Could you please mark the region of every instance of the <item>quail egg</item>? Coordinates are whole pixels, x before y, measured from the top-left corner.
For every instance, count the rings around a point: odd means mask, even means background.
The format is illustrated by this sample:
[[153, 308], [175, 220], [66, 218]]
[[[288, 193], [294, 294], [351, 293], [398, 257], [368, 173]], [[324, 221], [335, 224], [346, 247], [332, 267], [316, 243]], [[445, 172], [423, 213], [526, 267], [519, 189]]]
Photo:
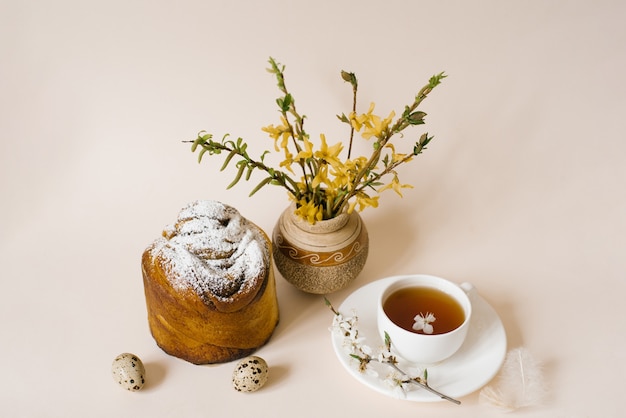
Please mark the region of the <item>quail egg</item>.
[[243, 359], [237, 364], [232, 377], [232, 382], [235, 389], [241, 392], [253, 392], [258, 390], [267, 382], [269, 369], [265, 360], [256, 356], [250, 356]]
[[122, 353], [116, 357], [112, 364], [112, 368], [111, 368], [113, 379], [126, 390], [133, 391], [137, 391], [141, 389], [145, 382], [145, 368], [141, 360], [136, 355], [129, 353]]

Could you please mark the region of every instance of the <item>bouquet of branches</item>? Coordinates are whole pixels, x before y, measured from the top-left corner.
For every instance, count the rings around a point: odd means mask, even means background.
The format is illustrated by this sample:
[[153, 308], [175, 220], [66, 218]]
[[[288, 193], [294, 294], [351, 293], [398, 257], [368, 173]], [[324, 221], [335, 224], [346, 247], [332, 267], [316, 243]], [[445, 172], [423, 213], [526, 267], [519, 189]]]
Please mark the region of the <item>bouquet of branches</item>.
[[[351, 213], [356, 207], [360, 212], [367, 207], [378, 207], [378, 194], [391, 188], [402, 197], [401, 189], [413, 186], [400, 182], [396, 169], [421, 153], [433, 138], [424, 132], [410, 149], [402, 153], [397, 151], [392, 139], [403, 137], [402, 133], [406, 128], [424, 124], [425, 113], [417, 108], [428, 95], [446, 76], [443, 72], [431, 77], [426, 85], [421, 88], [410, 105], [406, 105], [398, 118], [393, 110], [385, 119], [374, 113], [376, 103], [372, 103], [366, 113], [356, 113], [358, 82], [354, 73], [342, 71], [340, 76], [352, 86], [353, 104], [351, 112], [337, 116], [339, 120], [349, 126], [349, 137], [346, 148], [341, 141], [329, 146], [324, 133], [319, 135], [319, 140], [314, 143], [304, 126], [305, 118], [297, 109], [295, 99], [286, 87], [284, 73], [285, 67], [270, 57], [268, 71], [275, 75], [281, 95], [276, 101], [280, 112], [280, 123], [261, 128], [274, 140], [274, 150], [282, 153], [284, 158], [276, 168], [266, 163], [267, 150], [257, 158], [252, 158], [248, 153], [248, 144], [241, 138], [233, 140], [228, 133], [219, 140], [214, 140], [211, 133], [202, 130], [192, 144], [192, 152], [199, 150], [198, 159], [200, 163], [204, 154], [226, 154], [221, 171], [235, 161], [236, 174], [228, 189], [244, 178], [248, 181], [255, 170], [263, 172], [264, 178], [251, 190], [250, 197], [266, 185], [276, 185], [285, 188], [290, 198], [296, 202], [296, 214], [311, 223], [333, 218], [345, 211]], [[352, 157], [352, 146], [355, 133], [359, 133], [363, 139], [372, 141], [372, 150], [369, 156]]]

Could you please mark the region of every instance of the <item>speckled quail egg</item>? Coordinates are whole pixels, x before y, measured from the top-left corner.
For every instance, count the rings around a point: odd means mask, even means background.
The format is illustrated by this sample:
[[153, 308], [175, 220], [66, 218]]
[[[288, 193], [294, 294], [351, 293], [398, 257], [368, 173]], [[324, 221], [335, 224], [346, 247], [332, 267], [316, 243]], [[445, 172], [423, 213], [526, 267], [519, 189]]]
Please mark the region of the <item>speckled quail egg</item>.
[[113, 379], [125, 389], [132, 391], [137, 391], [141, 389], [145, 382], [145, 368], [141, 360], [136, 355], [129, 353], [122, 353], [116, 357], [112, 364], [112, 368], [111, 368]]
[[267, 382], [269, 369], [265, 360], [256, 356], [250, 356], [243, 359], [237, 364], [232, 377], [232, 382], [235, 389], [241, 392], [253, 392], [259, 389]]

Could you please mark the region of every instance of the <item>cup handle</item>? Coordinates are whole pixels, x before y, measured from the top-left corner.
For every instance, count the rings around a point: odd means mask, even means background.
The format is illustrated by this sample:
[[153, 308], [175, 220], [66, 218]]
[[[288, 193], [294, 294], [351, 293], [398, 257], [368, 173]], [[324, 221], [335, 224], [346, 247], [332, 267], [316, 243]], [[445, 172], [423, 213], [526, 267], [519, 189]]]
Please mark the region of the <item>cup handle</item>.
[[476, 289], [471, 283], [467, 282], [464, 282], [459, 285], [464, 292], [469, 296], [470, 296], [478, 291]]

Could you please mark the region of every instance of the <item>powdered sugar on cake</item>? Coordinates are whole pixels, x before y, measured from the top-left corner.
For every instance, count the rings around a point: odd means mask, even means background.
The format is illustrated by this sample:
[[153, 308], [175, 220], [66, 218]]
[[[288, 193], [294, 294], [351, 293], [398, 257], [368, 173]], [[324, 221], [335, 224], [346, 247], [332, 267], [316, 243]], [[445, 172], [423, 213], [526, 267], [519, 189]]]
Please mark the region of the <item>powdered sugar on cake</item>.
[[269, 250], [266, 239], [258, 228], [241, 216], [236, 209], [218, 202], [205, 200], [191, 203], [179, 213], [177, 222], [163, 230], [163, 236], [152, 244], [151, 254], [153, 258], [161, 260], [164, 269], [169, 270], [168, 279], [174, 288], [183, 289], [191, 288], [206, 302], [214, 298], [226, 303], [239, 293], [246, 293], [257, 287], [264, 278], [269, 264]]

